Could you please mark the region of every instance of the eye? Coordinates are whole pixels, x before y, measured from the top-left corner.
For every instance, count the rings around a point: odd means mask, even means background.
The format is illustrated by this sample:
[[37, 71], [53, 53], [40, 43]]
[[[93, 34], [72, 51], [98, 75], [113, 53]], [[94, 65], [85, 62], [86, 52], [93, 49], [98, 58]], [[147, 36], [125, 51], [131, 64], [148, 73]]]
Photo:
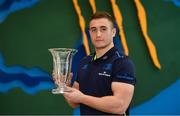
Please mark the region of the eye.
[[95, 28], [91, 28], [90, 31], [92, 32], [96, 32], [98, 30]]
[[101, 32], [103, 32], [107, 30], [107, 28], [106, 27], [102, 27], [101, 30]]

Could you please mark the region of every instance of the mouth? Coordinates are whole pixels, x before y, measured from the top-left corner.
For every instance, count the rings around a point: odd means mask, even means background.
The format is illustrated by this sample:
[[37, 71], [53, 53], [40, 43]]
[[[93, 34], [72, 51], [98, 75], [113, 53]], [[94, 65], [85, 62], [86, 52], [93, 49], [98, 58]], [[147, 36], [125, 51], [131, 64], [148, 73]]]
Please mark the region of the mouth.
[[101, 39], [97, 39], [94, 41], [104, 41]]

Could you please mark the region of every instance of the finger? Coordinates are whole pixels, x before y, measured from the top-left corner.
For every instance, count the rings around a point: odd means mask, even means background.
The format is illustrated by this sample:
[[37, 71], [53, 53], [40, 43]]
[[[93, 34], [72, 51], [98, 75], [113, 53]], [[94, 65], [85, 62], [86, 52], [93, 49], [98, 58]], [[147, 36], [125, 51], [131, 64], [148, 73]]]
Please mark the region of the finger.
[[68, 94], [69, 94], [74, 91], [74, 88], [70, 87], [67, 86], [67, 91], [68, 89], [67, 93], [66, 91], [63, 93]]
[[64, 91], [63, 94], [63, 95], [67, 97], [70, 93], [71, 95], [71, 92], [74, 90], [72, 88], [68, 87], [67, 88], [68, 91]]
[[71, 78], [73, 77], [73, 73], [71, 72], [69, 75], [70, 79]]
[[58, 85], [59, 82], [58, 81], [57, 74], [56, 76], [54, 69], [52, 72], [52, 78], [55, 84]]
[[67, 81], [67, 85], [70, 86], [71, 84], [72, 76], [73, 78], [73, 73], [70, 73], [68, 78]]

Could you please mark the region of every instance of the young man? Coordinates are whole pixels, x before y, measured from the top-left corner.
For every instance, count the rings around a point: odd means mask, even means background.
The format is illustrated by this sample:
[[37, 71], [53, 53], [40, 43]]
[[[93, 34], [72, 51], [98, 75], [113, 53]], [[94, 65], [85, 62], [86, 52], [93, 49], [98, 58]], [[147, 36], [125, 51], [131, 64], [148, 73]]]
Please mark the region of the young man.
[[127, 110], [133, 96], [134, 91], [134, 87], [136, 80], [134, 74], [134, 66], [131, 60], [126, 56], [118, 51], [117, 47], [114, 46], [113, 39], [116, 33], [116, 29], [114, 28], [114, 24], [112, 17], [108, 13], [104, 12], [96, 12], [91, 18], [89, 24], [89, 31], [91, 39], [95, 49], [95, 53], [82, 59], [78, 68], [77, 74], [77, 78], [73, 85], [73, 88], [70, 88], [72, 92], [64, 92], [64, 96], [68, 103], [74, 108], [80, 105], [80, 111], [81, 115], [92, 115], [121, 114], [125, 114], [126, 110]]

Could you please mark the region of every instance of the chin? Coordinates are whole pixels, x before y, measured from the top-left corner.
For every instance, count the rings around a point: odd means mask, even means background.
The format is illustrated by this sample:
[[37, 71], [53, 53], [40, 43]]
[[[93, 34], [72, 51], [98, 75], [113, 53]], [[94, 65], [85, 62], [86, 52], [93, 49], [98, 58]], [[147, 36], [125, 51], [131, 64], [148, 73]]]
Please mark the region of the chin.
[[102, 45], [98, 45], [94, 47], [97, 49], [102, 49], [106, 47], [107, 46]]

